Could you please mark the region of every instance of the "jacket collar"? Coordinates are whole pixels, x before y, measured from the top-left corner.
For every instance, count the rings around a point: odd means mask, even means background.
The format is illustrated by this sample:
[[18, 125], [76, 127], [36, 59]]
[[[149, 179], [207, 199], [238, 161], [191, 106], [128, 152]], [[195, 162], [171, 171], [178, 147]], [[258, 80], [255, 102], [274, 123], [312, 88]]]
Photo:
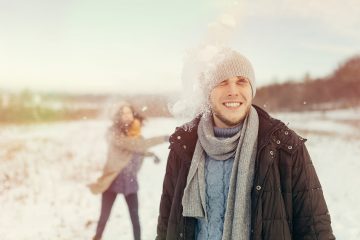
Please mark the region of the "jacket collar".
[[277, 119], [273, 118], [264, 110], [258, 106], [254, 105], [252, 106], [256, 109], [259, 116], [259, 120], [258, 141], [258, 149], [267, 144], [270, 140], [271, 135], [282, 125], [284, 125], [284, 123]]

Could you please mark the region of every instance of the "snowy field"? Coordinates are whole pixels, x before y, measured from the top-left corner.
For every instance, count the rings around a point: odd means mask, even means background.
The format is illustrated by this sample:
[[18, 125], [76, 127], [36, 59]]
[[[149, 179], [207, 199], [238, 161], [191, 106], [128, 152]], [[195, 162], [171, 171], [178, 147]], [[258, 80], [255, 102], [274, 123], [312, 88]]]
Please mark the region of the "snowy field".
[[[0, 126], [0, 240], [83, 240], [90, 239], [94, 234], [100, 209], [100, 196], [91, 194], [85, 185], [98, 177], [105, 160], [106, 150], [104, 134], [109, 121], [83, 121], [27, 126]], [[357, 189], [360, 179], [360, 109], [325, 112], [301, 113], [288, 113], [274, 114], [308, 140], [307, 145], [320, 178], [331, 215], [335, 234], [339, 240], [353, 240], [360, 239], [360, 205], [360, 193]], [[139, 174], [140, 189], [139, 193], [140, 217], [143, 239], [147, 240], [154, 239], [162, 184], [168, 151], [168, 144], [162, 144], [151, 149], [163, 160], [156, 166], [151, 159], [145, 159], [144, 164]], [[123, 196], [119, 195], [113, 207], [112, 213], [102, 240], [132, 239], [132, 229], [127, 208]], [[143, 131], [144, 136], [148, 137], [163, 134], [170, 134], [181, 122], [168, 118], [149, 119]]]

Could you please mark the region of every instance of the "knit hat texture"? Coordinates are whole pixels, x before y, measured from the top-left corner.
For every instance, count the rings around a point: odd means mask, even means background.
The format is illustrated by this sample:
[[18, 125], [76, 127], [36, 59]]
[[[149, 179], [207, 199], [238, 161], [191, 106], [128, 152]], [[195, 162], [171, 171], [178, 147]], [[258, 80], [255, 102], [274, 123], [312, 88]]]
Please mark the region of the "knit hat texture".
[[248, 59], [244, 56], [237, 52], [229, 48], [222, 48], [218, 53], [214, 55], [211, 61], [210, 60], [205, 69], [200, 75], [200, 83], [206, 93], [209, 94], [212, 89], [220, 82], [230, 78], [238, 76], [243, 77], [249, 80], [252, 90], [252, 95], [254, 98], [256, 91], [256, 84], [254, 71], [252, 65]]

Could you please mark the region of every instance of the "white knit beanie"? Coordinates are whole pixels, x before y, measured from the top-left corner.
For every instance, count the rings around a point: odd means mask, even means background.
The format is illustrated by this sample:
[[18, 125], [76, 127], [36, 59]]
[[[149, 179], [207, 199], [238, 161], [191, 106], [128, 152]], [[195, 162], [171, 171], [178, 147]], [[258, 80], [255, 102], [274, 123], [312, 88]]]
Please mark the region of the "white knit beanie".
[[234, 77], [238, 76], [243, 77], [249, 80], [252, 90], [252, 95], [254, 99], [256, 91], [256, 87], [255, 76], [254, 71], [252, 65], [248, 59], [244, 56], [237, 52], [229, 48], [223, 48], [217, 53], [213, 56], [211, 61], [207, 65], [204, 71], [200, 75], [200, 83], [204, 88], [208, 95], [212, 89], [219, 83], [224, 80]]

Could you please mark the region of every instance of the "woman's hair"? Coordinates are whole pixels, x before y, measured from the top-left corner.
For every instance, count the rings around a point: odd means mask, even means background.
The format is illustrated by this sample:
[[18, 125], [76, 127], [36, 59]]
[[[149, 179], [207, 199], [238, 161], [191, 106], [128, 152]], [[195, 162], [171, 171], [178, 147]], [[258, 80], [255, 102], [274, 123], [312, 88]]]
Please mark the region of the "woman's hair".
[[112, 127], [118, 131], [126, 135], [130, 126], [129, 125], [122, 122], [121, 117], [123, 113], [123, 109], [126, 107], [130, 108], [131, 112], [132, 111], [135, 121], [135, 119], [139, 121], [141, 126], [142, 126], [145, 119], [145, 117], [138, 112], [131, 104], [126, 103], [126, 104], [121, 105], [115, 114], [113, 118], [113, 122]]

